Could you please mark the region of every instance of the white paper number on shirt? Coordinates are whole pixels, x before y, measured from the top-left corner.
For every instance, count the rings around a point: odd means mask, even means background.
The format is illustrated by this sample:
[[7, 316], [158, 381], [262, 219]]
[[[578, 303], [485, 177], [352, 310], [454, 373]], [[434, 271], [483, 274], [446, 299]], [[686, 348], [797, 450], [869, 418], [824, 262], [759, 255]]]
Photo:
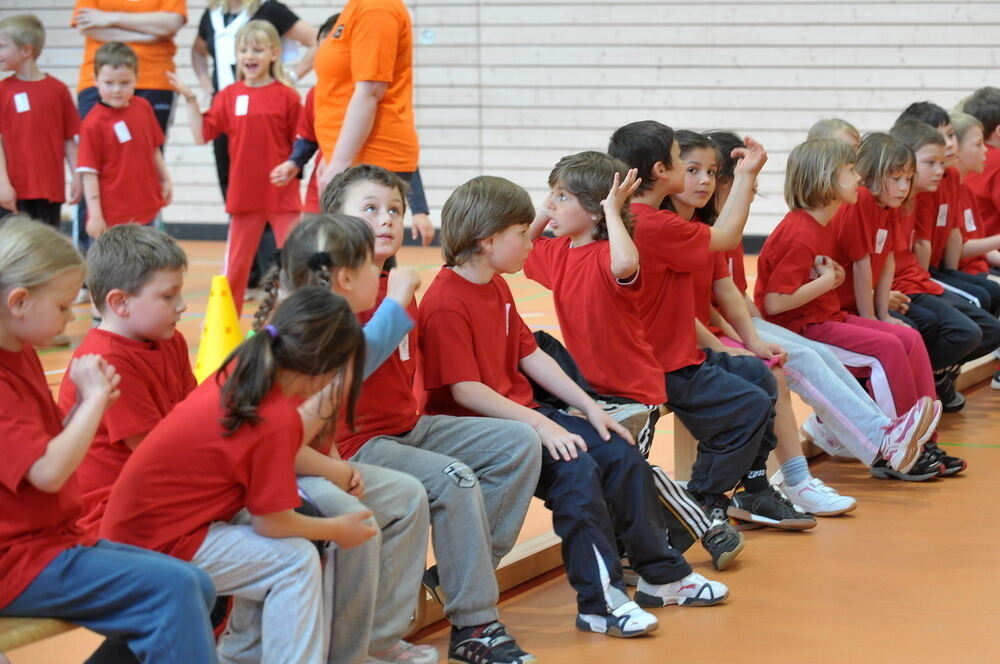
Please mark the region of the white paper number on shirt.
[[407, 333], [404, 337], [398, 348], [399, 355], [401, 360], [405, 362], [410, 360], [409, 337]]
[[29, 111], [30, 107], [29, 98], [27, 92], [22, 92], [14, 94], [13, 98], [16, 112], [21, 113]]
[[132, 139], [129, 129], [125, 121], [118, 121], [113, 126], [116, 136], [120, 143], [126, 143]]
[[972, 209], [966, 208], [964, 211], [964, 215], [965, 225], [968, 232], [976, 232], [976, 225], [975, 220]]
[[875, 253], [879, 254], [883, 253], [883, 250], [885, 246], [888, 235], [888, 229], [877, 229], [875, 240]]
[[243, 94], [245, 95], [238, 95], [235, 100], [235, 105], [234, 114], [237, 116], [242, 116], [247, 115], [249, 106], [249, 95]]
[[936, 227], [943, 227], [947, 225], [948, 203], [942, 203], [939, 207], [936, 223]]

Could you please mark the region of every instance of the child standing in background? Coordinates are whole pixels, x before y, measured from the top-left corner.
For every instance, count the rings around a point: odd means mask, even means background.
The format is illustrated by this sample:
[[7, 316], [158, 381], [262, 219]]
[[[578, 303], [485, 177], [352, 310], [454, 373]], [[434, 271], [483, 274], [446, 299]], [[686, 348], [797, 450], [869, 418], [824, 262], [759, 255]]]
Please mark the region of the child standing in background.
[[265, 226], [271, 225], [279, 249], [301, 214], [301, 197], [297, 183], [275, 186], [271, 181], [270, 172], [291, 153], [302, 108], [298, 94], [287, 81], [281, 62], [281, 43], [274, 26], [266, 21], [254, 20], [241, 27], [236, 37], [238, 81], [222, 90], [214, 97], [211, 108], [203, 115], [199, 110], [196, 94], [173, 73], [168, 73], [171, 82], [187, 102], [190, 127], [196, 143], [203, 144], [224, 133], [229, 136], [230, 172], [226, 209], [231, 216], [224, 268], [239, 313], [242, 309], [248, 275]]
[[[76, 172], [77, 150], [75, 139], [80, 123], [68, 89], [62, 82], [40, 71], [36, 63], [45, 43], [44, 27], [35, 15], [23, 14], [0, 19], [0, 70], [15, 72], [0, 82], [0, 204], [0, 218], [14, 211], [21, 211], [56, 228], [61, 224], [61, 202], [76, 203], [80, 194], [80, 178]], [[64, 160], [73, 174], [68, 201], [65, 190]]]

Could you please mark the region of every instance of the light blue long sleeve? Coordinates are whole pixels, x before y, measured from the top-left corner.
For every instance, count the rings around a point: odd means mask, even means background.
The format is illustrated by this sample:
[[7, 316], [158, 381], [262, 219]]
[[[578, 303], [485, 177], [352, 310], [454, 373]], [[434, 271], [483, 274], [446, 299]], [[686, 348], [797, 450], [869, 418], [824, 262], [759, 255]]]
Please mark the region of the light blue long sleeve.
[[364, 371], [364, 378], [367, 379], [397, 348], [414, 325], [406, 311], [393, 299], [385, 298], [379, 306], [370, 320], [364, 325], [363, 330], [366, 343], [366, 353]]

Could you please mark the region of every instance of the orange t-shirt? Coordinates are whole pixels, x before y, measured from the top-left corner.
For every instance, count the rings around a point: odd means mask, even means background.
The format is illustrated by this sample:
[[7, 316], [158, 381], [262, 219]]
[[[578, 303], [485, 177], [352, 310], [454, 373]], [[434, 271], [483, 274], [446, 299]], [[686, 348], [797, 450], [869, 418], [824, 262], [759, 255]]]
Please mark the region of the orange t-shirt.
[[315, 96], [315, 131], [322, 154], [328, 159], [332, 155], [355, 84], [360, 81], [388, 82], [388, 89], [379, 103], [371, 132], [355, 159], [355, 163], [368, 163], [398, 172], [411, 172], [417, 169], [419, 148], [413, 116], [412, 25], [408, 11], [400, 0], [349, 0], [333, 30], [319, 46], [314, 63], [317, 80]]
[[[175, 71], [174, 60], [176, 46], [172, 38], [151, 43], [127, 43], [134, 50], [138, 59], [138, 73], [136, 89], [144, 89], [174, 90], [166, 76], [166, 72]], [[76, 26], [76, 13], [84, 7], [103, 11], [136, 13], [149, 12], [170, 12], [179, 14], [187, 19], [186, 0], [76, 0], [71, 25]], [[94, 60], [96, 52], [104, 42], [87, 37], [85, 41], [84, 57], [80, 69], [78, 81], [78, 92], [95, 85], [94, 68]]]

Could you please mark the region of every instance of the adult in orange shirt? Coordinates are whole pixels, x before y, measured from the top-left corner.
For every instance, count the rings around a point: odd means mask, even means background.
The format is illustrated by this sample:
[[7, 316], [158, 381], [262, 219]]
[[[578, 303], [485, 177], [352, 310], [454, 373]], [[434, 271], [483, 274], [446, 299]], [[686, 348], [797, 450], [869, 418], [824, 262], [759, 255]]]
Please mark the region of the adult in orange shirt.
[[[411, 18], [402, 0], [348, 0], [334, 28], [319, 46], [314, 63], [317, 80], [315, 96], [315, 133], [323, 157], [318, 183], [320, 192], [335, 175], [358, 163], [373, 164], [394, 172], [410, 183], [417, 172], [419, 149], [413, 114], [413, 46]], [[426, 202], [421, 205], [411, 199], [415, 227], [427, 245], [433, 237], [434, 229], [426, 215]]]

